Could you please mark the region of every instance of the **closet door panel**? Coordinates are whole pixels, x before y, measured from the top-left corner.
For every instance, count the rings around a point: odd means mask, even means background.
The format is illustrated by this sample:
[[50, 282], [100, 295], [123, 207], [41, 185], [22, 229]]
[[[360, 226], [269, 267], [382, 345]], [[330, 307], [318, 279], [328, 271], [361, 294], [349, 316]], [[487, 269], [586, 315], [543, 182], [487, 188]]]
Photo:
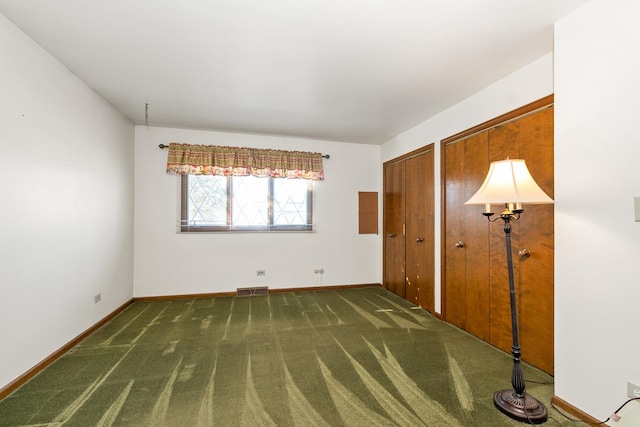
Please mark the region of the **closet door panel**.
[[397, 162], [384, 165], [384, 261], [384, 288], [400, 296], [405, 298], [405, 247], [404, 230], [405, 208], [405, 173], [404, 162]]
[[434, 242], [433, 231], [434, 227], [433, 216], [434, 197], [433, 192], [433, 150], [427, 152], [405, 160], [406, 214], [406, 299], [433, 313], [434, 299], [434, 259], [433, 254]]
[[444, 246], [445, 266], [445, 316], [446, 320], [484, 339], [488, 338], [489, 276], [488, 253], [486, 249], [488, 242], [487, 225], [481, 213], [482, 207], [463, 205], [481, 185], [488, 169], [488, 150], [486, 133], [481, 133], [446, 146], [445, 161], [445, 242]]
[[465, 233], [466, 214], [463, 205], [466, 200], [464, 163], [465, 159], [465, 145], [462, 141], [445, 146], [445, 218], [443, 254], [445, 260], [444, 267], [445, 280], [444, 305], [443, 313], [446, 320], [456, 326], [465, 329], [467, 324], [467, 311], [466, 280]]
[[[521, 343], [524, 360], [551, 374], [554, 373], [554, 240], [554, 206], [550, 205], [526, 205], [519, 223], [520, 239], [519, 246], [514, 248], [515, 257], [523, 248], [531, 251], [529, 257], [517, 257], [519, 266], [520, 288], [519, 320]], [[554, 197], [553, 140], [553, 108], [549, 108], [518, 121], [520, 128], [520, 154], [525, 160], [532, 175], [540, 187], [552, 198]]]
[[[489, 254], [487, 250], [489, 243], [489, 225], [486, 219], [482, 214], [485, 206], [469, 205], [462, 205], [465, 212], [465, 251], [466, 263], [465, 270], [467, 293], [466, 308], [468, 315], [467, 331], [484, 340], [489, 340], [489, 311], [490, 307]], [[480, 188], [488, 171], [488, 134], [484, 132], [468, 138], [465, 142], [465, 202]]]

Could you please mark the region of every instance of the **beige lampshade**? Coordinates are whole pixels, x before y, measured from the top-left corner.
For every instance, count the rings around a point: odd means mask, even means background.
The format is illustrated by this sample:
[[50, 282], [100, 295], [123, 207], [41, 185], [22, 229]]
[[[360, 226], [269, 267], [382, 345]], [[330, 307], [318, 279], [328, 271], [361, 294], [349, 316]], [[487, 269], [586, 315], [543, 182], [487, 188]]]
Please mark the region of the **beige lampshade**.
[[554, 202], [537, 184], [531, 175], [523, 159], [508, 159], [506, 160], [492, 162], [488, 173], [481, 187], [465, 204], [471, 205], [482, 204], [520, 203], [521, 204], [546, 204]]

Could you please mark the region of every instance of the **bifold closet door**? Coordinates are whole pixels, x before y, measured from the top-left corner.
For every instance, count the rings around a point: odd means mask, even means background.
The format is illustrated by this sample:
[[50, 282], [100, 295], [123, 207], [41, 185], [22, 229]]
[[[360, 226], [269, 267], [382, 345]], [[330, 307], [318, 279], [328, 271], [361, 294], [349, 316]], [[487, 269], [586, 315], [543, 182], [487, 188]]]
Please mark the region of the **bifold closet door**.
[[405, 223], [405, 163], [401, 161], [384, 165], [384, 239], [383, 243], [384, 249], [383, 276], [384, 288], [400, 296], [405, 298], [405, 239], [404, 235]]
[[[481, 215], [483, 207], [464, 206], [464, 202], [479, 188], [488, 171], [490, 162], [512, 158], [523, 158], [539, 186], [553, 199], [553, 106], [545, 103], [544, 99], [529, 111], [522, 111], [489, 128], [443, 144], [445, 199], [443, 250], [444, 267], [443, 309], [444, 319], [507, 352], [511, 352], [512, 334], [510, 300], [504, 231], [502, 221], [490, 223]], [[554, 281], [554, 212], [553, 205], [527, 205], [519, 220], [512, 222], [512, 243], [518, 312], [520, 344], [524, 360], [550, 374], [554, 374]], [[492, 211], [498, 214], [504, 207], [492, 204]]]
[[445, 260], [444, 271], [445, 278], [444, 295], [444, 316], [447, 321], [485, 340], [489, 340], [489, 310], [490, 304], [488, 234], [488, 224], [486, 218], [481, 215], [484, 207], [463, 205], [480, 187], [488, 170], [488, 134], [483, 132], [445, 146], [445, 224], [443, 254]]
[[433, 313], [434, 301], [434, 219], [433, 215], [434, 205], [434, 162], [433, 149], [405, 160], [405, 188], [406, 196], [405, 209], [406, 225], [405, 240], [406, 262], [406, 299], [411, 302]]

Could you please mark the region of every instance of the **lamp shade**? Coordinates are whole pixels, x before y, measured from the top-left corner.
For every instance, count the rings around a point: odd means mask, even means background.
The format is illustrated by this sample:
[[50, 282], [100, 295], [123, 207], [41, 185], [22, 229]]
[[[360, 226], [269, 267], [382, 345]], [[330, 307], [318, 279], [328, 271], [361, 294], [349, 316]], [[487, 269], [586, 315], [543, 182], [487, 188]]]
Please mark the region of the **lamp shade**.
[[531, 175], [523, 159], [508, 159], [506, 160], [492, 162], [488, 173], [481, 187], [470, 199], [464, 203], [468, 205], [502, 203], [546, 204], [555, 202], [540, 188]]

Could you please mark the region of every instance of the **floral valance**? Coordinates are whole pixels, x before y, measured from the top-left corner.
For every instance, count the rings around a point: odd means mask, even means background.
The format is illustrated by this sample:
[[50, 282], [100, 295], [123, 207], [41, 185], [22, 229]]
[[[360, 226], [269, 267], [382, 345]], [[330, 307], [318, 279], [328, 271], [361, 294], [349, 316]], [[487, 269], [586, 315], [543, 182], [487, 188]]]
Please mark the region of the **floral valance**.
[[297, 178], [315, 180], [324, 180], [322, 154], [307, 152], [222, 146], [211, 146], [170, 143], [167, 161], [167, 173], [182, 175], [190, 174], [195, 175], [228, 175], [243, 176], [252, 175], [260, 177], [289, 178]]

